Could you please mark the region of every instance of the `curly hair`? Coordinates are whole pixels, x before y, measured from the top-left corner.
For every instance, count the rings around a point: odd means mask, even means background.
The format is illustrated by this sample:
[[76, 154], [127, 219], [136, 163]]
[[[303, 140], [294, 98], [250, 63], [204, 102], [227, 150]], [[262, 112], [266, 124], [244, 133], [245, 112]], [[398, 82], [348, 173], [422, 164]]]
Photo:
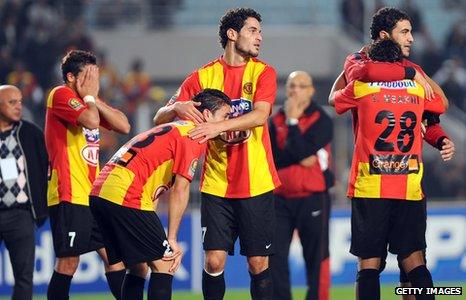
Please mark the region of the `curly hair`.
[[96, 56], [90, 52], [79, 50], [71, 50], [63, 57], [61, 67], [63, 80], [68, 83], [67, 77], [67, 73], [71, 73], [75, 76], [77, 76], [84, 66], [88, 64], [96, 65], [97, 63]]
[[398, 62], [402, 60], [403, 56], [402, 51], [399, 45], [394, 41], [390, 39], [384, 39], [373, 42], [369, 47], [369, 50], [368, 54], [370, 59], [374, 61], [385, 62]]
[[202, 113], [206, 108], [213, 113], [214, 113], [224, 105], [231, 106], [231, 100], [226, 94], [219, 90], [205, 88], [207, 89], [202, 90], [197, 94], [193, 97], [192, 101], [198, 102], [202, 103], [196, 108]]
[[221, 18], [219, 22], [219, 41], [223, 49], [225, 49], [228, 39], [227, 34], [227, 30], [231, 28], [236, 31], [239, 32], [244, 25], [247, 18], [251, 17], [254, 18], [260, 22], [262, 21], [260, 14], [254, 10], [250, 8], [235, 8], [227, 11]]
[[396, 26], [397, 22], [404, 20], [411, 21], [410, 17], [404, 12], [395, 8], [385, 7], [380, 9], [373, 15], [370, 29], [371, 35], [371, 40], [378, 40], [380, 31], [385, 31], [391, 33]]

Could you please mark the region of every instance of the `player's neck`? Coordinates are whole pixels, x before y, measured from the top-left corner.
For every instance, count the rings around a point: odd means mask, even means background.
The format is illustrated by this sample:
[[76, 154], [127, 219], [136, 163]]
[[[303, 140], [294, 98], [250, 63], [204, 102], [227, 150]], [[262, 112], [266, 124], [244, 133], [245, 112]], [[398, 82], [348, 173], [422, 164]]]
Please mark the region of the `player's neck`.
[[68, 82], [64, 84], [71, 89], [78, 95], [79, 95], [79, 94], [76, 87], [76, 83]]
[[223, 56], [223, 60], [230, 66], [240, 66], [245, 64], [249, 60], [249, 56], [246, 56], [241, 54], [235, 49], [234, 45], [227, 45], [226, 47]]

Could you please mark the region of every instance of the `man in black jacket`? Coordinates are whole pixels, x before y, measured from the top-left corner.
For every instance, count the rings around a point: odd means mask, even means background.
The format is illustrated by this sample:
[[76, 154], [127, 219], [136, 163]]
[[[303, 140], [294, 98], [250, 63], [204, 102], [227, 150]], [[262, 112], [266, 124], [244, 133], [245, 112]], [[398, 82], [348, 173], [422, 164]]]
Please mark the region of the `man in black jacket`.
[[270, 120], [271, 143], [274, 159], [282, 185], [275, 190], [275, 198], [276, 226], [275, 237], [276, 253], [271, 258], [271, 268], [273, 277], [274, 295], [273, 299], [287, 300], [291, 298], [291, 294], [288, 261], [289, 250], [294, 230], [297, 229], [303, 248], [303, 254], [306, 265], [308, 291], [305, 299], [328, 300], [330, 278], [329, 265], [328, 225], [329, 221], [330, 201], [328, 190], [333, 184], [333, 175], [330, 169], [330, 142], [333, 136], [333, 125], [330, 118], [319, 105], [312, 101], [312, 97], [315, 91], [311, 77], [304, 71], [295, 71], [289, 75], [286, 85], [287, 97], [284, 108], [277, 112]]
[[0, 206], [0, 243], [4, 241], [9, 253], [14, 274], [15, 282], [12, 299], [32, 299], [34, 262], [35, 256], [35, 223], [39, 226], [45, 222], [47, 215], [46, 197], [47, 187], [47, 155], [43, 133], [34, 124], [21, 120], [22, 106], [22, 95], [19, 89], [10, 85], [1, 85], [0, 90]]

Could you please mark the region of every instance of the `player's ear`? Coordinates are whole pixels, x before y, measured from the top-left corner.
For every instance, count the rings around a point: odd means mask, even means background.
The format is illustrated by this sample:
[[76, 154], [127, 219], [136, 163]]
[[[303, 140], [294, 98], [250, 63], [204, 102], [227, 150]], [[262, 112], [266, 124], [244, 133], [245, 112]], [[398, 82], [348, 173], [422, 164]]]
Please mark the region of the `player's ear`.
[[72, 74], [74, 73], [68, 72], [66, 75], [67, 82], [73, 83], [76, 79], [76, 77]]
[[382, 39], [388, 39], [390, 38], [390, 34], [386, 31], [383, 30], [379, 32], [379, 38]]
[[236, 41], [236, 40], [238, 36], [238, 32], [235, 30], [231, 28], [229, 28], [226, 33], [229, 40]]

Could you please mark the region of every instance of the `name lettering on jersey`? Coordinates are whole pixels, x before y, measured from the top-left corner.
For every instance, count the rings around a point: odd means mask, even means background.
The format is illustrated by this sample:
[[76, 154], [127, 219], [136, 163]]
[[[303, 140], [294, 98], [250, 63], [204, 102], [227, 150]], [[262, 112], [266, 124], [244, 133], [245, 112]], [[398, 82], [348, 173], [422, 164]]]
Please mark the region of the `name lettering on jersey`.
[[87, 144], [81, 150], [81, 155], [84, 160], [90, 165], [94, 166], [98, 166], [97, 165], [99, 161], [99, 139], [100, 141], [99, 129], [95, 129], [91, 130], [86, 128], [83, 128], [83, 134], [86, 140]]
[[393, 175], [404, 175], [412, 173], [418, 173], [420, 169], [418, 155], [412, 154], [401, 155], [395, 154], [386, 155], [374, 154], [369, 155], [370, 174]]
[[376, 102], [396, 104], [414, 104], [418, 105], [420, 101], [419, 102], [419, 97], [415, 95], [402, 95], [382, 94], [383, 95], [377, 94], [372, 94], [371, 96], [372, 102]]
[[402, 81], [382, 82], [372, 82], [368, 83], [369, 87], [375, 88], [394, 89], [396, 89], [417, 88], [417, 85], [415, 81], [409, 80], [400, 80]]
[[[242, 99], [235, 99], [231, 100], [231, 105], [230, 118], [234, 118], [243, 115], [252, 111], [253, 107], [252, 101], [246, 99], [240, 98]], [[224, 132], [220, 135], [220, 139], [226, 143], [231, 144], [240, 144], [245, 142], [251, 135], [251, 130], [246, 130], [244, 131], [232, 131]]]

